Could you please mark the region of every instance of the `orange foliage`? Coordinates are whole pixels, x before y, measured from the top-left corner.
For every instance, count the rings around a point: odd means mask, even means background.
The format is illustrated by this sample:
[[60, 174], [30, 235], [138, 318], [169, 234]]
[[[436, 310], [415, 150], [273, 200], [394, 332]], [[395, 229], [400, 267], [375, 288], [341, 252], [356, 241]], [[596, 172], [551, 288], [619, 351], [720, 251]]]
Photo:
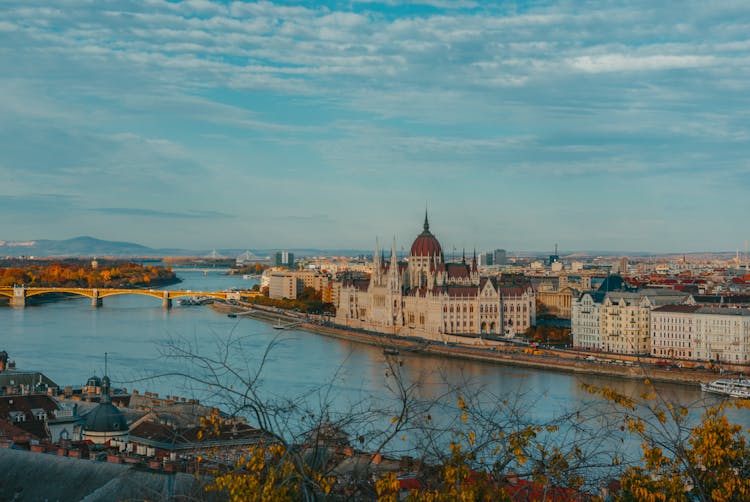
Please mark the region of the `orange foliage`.
[[24, 285], [30, 287], [48, 286], [53, 287], [131, 287], [176, 281], [176, 275], [171, 271], [163, 267], [143, 266], [135, 263], [118, 261], [106, 262], [100, 261], [97, 268], [92, 268], [90, 262], [81, 260], [52, 262], [42, 261], [24, 261], [22, 267], [16, 266], [7, 266], [0, 269], [0, 286]]

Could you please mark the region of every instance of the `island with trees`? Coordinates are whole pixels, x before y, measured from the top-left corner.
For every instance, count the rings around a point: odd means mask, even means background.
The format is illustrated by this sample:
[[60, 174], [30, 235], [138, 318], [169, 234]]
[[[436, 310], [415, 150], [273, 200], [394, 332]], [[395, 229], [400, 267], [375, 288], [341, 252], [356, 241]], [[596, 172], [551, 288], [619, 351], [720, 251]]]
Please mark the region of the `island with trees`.
[[0, 261], [0, 286], [24, 285], [28, 287], [134, 288], [162, 286], [180, 282], [175, 273], [168, 267], [138, 264], [130, 261], [113, 259], [99, 260], [71, 259], [59, 260], [5, 259]]

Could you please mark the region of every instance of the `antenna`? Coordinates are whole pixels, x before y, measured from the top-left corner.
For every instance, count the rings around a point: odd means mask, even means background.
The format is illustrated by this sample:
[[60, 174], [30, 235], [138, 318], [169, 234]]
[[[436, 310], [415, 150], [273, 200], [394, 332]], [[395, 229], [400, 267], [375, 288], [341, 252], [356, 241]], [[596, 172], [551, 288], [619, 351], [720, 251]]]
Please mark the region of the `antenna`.
[[558, 243], [555, 243], [555, 250], [554, 255], [558, 255]]
[[106, 377], [108, 373], [107, 364], [108, 355], [106, 351], [105, 353], [105, 369], [104, 374]]

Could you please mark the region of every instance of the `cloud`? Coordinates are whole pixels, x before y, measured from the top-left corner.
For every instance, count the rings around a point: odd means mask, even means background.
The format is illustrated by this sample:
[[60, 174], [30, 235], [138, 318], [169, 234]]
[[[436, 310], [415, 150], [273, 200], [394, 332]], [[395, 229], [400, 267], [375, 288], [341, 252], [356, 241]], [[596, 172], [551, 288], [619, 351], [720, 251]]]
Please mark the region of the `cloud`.
[[634, 56], [619, 54], [609, 54], [594, 56], [581, 56], [573, 59], [570, 63], [574, 68], [593, 73], [608, 72], [649, 71], [656, 71], [676, 69], [701, 68], [718, 64], [717, 59], [711, 56], [683, 55], [668, 55]]
[[[705, 170], [714, 170], [713, 193], [747, 188], [750, 93], [750, 45], [747, 41], [748, 6], [739, 0], [712, 5], [690, 0], [677, 9], [667, 2], [531, 2], [492, 4], [470, 1], [423, 0], [418, 2], [368, 1], [315, 3], [136, 0], [105, 1], [71, 0], [61, 9], [40, 0], [6, 0], [0, 25], [0, 94], [0, 172], [8, 194], [57, 194], [85, 201], [87, 218], [115, 215], [187, 222], [215, 238], [227, 233], [229, 215], [280, 214], [336, 214], [336, 225], [350, 226], [365, 218], [384, 218], [378, 194], [387, 193], [392, 207], [410, 206], [414, 197], [491, 201], [509, 182], [518, 188], [503, 193], [509, 204], [539, 203], [552, 213], [555, 206], [571, 205], [573, 212], [584, 210], [586, 197], [564, 197], [558, 186], [573, 178], [584, 189], [601, 192], [636, 176], [645, 184], [666, 177], [682, 180], [682, 197], [701, 198], [706, 188]], [[271, 222], [243, 221], [247, 234], [285, 236]], [[613, 210], [625, 211], [628, 205], [612, 197]], [[184, 210], [187, 201], [207, 214]]]
[[163, 218], [194, 219], [222, 219], [233, 218], [234, 216], [217, 211], [194, 210], [182, 211], [169, 211], [153, 209], [137, 208], [109, 207], [103, 208], [95, 208], [90, 210], [92, 211], [105, 214], [114, 215]]

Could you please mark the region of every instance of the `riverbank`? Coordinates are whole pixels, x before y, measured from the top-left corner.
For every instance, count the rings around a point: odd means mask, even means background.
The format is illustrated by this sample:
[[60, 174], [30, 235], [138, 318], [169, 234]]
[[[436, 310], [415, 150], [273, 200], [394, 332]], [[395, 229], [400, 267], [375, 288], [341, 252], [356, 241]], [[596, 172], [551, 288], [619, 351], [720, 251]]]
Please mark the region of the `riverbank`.
[[450, 358], [456, 358], [487, 363], [563, 372], [640, 380], [648, 379], [655, 382], [665, 382], [693, 386], [718, 379], [718, 374], [707, 370], [659, 367], [640, 362], [622, 361], [600, 354], [592, 355], [588, 352], [550, 349], [537, 350], [532, 353], [524, 353], [528, 348], [507, 342], [470, 337], [452, 337], [452, 341], [444, 342], [348, 329], [323, 320], [313, 319], [255, 305], [232, 306], [215, 304], [214, 308], [233, 315], [250, 317], [271, 322], [300, 323], [296, 328], [320, 335], [380, 347], [389, 355], [422, 354]]

